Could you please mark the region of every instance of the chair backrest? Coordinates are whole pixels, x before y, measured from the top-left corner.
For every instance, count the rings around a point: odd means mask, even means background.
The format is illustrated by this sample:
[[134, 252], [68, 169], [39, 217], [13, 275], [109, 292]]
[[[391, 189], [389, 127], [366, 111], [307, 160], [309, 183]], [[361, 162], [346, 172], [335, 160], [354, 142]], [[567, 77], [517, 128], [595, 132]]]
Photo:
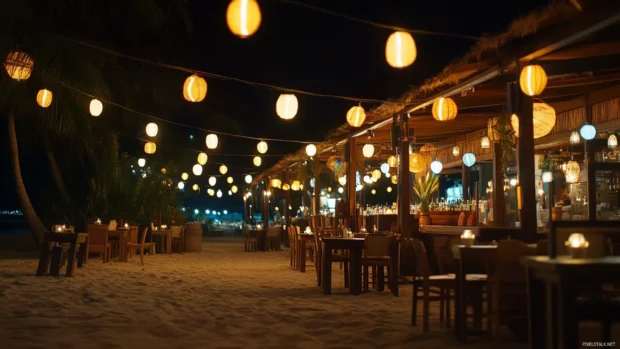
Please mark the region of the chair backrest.
[[494, 263], [490, 263], [491, 268], [490, 272], [497, 281], [501, 283], [516, 283], [525, 284], [525, 268], [520, 264], [521, 257], [525, 256], [536, 255], [536, 251], [537, 249], [517, 240], [503, 240], [498, 242]]
[[281, 226], [279, 225], [275, 225], [277, 226], [269, 226], [267, 232], [267, 237], [280, 237]]
[[145, 244], [146, 238], [148, 231], [149, 228], [147, 226], [144, 230], [142, 235], [140, 245], [141, 243], [141, 245], [143, 249]]
[[295, 227], [296, 231], [296, 234], [300, 234], [301, 230], [299, 225]]
[[549, 255], [549, 240], [540, 240], [537, 242], [536, 249], [536, 255], [545, 256], [545, 255]]
[[382, 235], [369, 235], [365, 237], [365, 257], [380, 257], [389, 256], [389, 237]]
[[466, 223], [466, 216], [465, 212], [461, 212], [458, 219], [458, 226], [464, 226]]
[[137, 226], [129, 226], [129, 242], [138, 244], [138, 239], [139, 227]]
[[174, 238], [180, 238], [182, 233], [182, 226], [173, 226], [169, 229], [171, 229], [171, 236]]
[[88, 243], [91, 245], [106, 245], [108, 238], [108, 226], [99, 224], [89, 224], [87, 227], [88, 239], [89, 239]]
[[476, 214], [477, 213], [473, 212], [469, 214], [466, 225], [469, 226], [474, 226], [475, 224], [475, 216]]
[[107, 228], [111, 231], [115, 231], [117, 228], [117, 222], [114, 220], [110, 220], [109, 225]]
[[411, 244], [413, 248], [415, 256], [416, 267], [416, 271], [417, 275], [426, 278], [430, 275], [430, 268], [428, 262], [428, 257], [425, 246], [421, 240], [417, 239], [412, 239]]

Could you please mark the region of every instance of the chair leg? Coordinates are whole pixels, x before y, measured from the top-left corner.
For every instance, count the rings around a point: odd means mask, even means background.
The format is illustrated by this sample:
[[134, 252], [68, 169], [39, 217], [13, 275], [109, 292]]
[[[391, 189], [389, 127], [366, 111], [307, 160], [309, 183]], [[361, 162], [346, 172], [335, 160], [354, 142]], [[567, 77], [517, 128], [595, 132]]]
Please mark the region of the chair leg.
[[450, 329], [451, 327], [451, 289], [448, 288], [446, 291], [446, 328]]
[[440, 323], [443, 323], [444, 321], [445, 303], [445, 290], [444, 288], [440, 288], [439, 293], [440, 291], [440, 299], [441, 297], [440, 304]]
[[364, 288], [363, 286], [364, 292], [369, 292], [369, 267], [367, 264], [363, 264], [363, 276]]
[[412, 284], [413, 291], [412, 298], [412, 309], [411, 322], [414, 327], [417, 325], [417, 309], [418, 293], [418, 289], [416, 281], [414, 280]]
[[349, 262], [344, 262], [344, 276], [345, 288], [349, 288], [350, 287], [349, 280], [350, 282], [349, 271]]
[[140, 257], [141, 265], [144, 266], [144, 249], [142, 246], [140, 249]]
[[424, 283], [423, 288], [423, 295], [424, 299], [423, 300], [423, 332], [428, 332], [429, 330], [429, 318], [430, 312], [429, 289], [429, 285], [426, 283]]

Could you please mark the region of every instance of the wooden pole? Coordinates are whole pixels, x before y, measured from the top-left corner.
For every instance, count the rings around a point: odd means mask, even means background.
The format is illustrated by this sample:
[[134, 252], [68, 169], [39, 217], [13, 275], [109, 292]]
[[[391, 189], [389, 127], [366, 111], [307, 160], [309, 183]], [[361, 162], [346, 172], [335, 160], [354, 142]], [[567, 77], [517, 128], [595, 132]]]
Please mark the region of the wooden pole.
[[347, 180], [346, 184], [347, 198], [349, 205], [350, 220], [349, 225], [350, 229], [354, 232], [358, 232], [359, 227], [357, 226], [356, 183], [356, 173], [357, 169], [356, 162], [356, 138], [350, 138], [347, 143], [348, 151], [345, 152], [347, 165]]
[[494, 143], [493, 148], [493, 196], [492, 194], [493, 202], [493, 220], [494, 226], [499, 227], [505, 226], [505, 200], [503, 188], [504, 183], [503, 180], [502, 155], [502, 150], [499, 143]]
[[469, 168], [463, 164], [462, 167], [462, 197], [463, 195], [462, 201], [466, 201], [470, 199], [469, 190]]
[[312, 202], [313, 214], [313, 227], [316, 229], [318, 226], [319, 221], [318, 217], [320, 209], [320, 195], [321, 191], [320, 178], [320, 162], [318, 158], [314, 160], [314, 164], [313, 168], [314, 172], [314, 183], [315, 181], [314, 190], [314, 194]]
[[409, 144], [410, 136], [413, 137], [413, 130], [411, 130], [412, 135], [409, 135], [408, 125], [406, 120], [407, 116], [402, 115], [401, 118], [401, 131], [400, 138], [398, 142], [399, 159], [398, 174], [398, 182], [397, 187], [398, 197], [397, 216], [398, 232], [403, 238], [407, 238], [411, 236], [410, 198], [410, 191], [409, 187], [411, 182], [411, 177], [409, 169]]
[[[592, 146], [588, 147], [588, 141], [584, 141], [585, 162], [587, 175], [588, 211], [588, 218], [591, 222], [596, 220], [596, 175], [594, 165], [594, 159], [593, 155]], [[591, 107], [587, 96], [586, 94], [584, 103], [586, 114], [586, 121], [590, 124], [592, 124], [592, 118]]]
[[536, 199], [535, 180], [534, 144], [533, 121], [533, 102], [532, 98], [522, 93], [519, 87], [516, 83], [512, 83], [510, 88], [518, 90], [519, 106], [519, 127], [518, 150], [518, 178], [521, 189], [521, 210], [520, 218], [521, 236], [523, 241], [536, 241], [537, 231]]

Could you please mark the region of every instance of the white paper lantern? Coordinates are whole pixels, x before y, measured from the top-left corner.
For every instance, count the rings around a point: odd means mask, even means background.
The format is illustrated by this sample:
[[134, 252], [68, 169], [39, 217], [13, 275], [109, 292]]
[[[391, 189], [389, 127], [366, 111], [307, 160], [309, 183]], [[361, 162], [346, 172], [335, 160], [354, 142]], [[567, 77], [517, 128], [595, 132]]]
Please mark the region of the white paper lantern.
[[372, 179], [371, 176], [367, 175], [366, 174], [363, 178], [363, 181], [368, 184], [372, 183]]
[[208, 157], [206, 153], [202, 152], [198, 155], [197, 161], [199, 165], [205, 165], [207, 163], [208, 159]]
[[616, 135], [615, 134], [611, 134], [608, 139], [607, 146], [608, 144], [608, 148], [613, 149], [617, 148], [618, 144], [618, 140]]
[[256, 156], [255, 158], [254, 156], [253, 163], [256, 167], [260, 167], [262, 163], [262, 159], [258, 156]]
[[248, 185], [249, 184], [252, 182], [252, 176], [250, 175], [246, 175], [245, 177], [245, 181]]
[[362, 150], [363, 156], [367, 158], [371, 158], [374, 154], [375, 149], [373, 144], [365, 144]]
[[199, 164], [195, 164], [192, 170], [194, 175], [199, 176], [201, 175], [203, 171], [203, 167]]
[[581, 169], [579, 164], [575, 161], [571, 160], [566, 164], [566, 168], [564, 172], [565, 176], [565, 179], [567, 183], [572, 184], [576, 183], [580, 181]]
[[216, 149], [218, 144], [218, 136], [215, 134], [210, 134], [206, 136], [206, 144], [208, 149]]
[[183, 190], [185, 185], [184, 184], [183, 182], [179, 182], [177, 187], [178, 187], [179, 190]]
[[139, 167], [144, 167], [146, 162], [144, 158], [140, 158], [139, 160], [138, 158], [138, 163]]
[[293, 94], [281, 94], [278, 99], [276, 105], [276, 112], [279, 117], [283, 119], [288, 120], [292, 119], [296, 116], [298, 109], [298, 102], [297, 97]]
[[340, 194], [344, 193], [344, 188], [343, 187], [340, 187], [339, 186], [338, 191]]
[[481, 148], [484, 149], [489, 149], [490, 147], [490, 141], [489, 137], [485, 136], [481, 138]]
[[260, 141], [257, 145], [257, 149], [260, 154], [265, 154], [267, 152], [268, 148], [268, 146], [266, 142], [264, 141]]
[[97, 99], [92, 99], [90, 103], [89, 109], [92, 116], [96, 117], [100, 116], [103, 110], [103, 106], [102, 102]]
[[389, 173], [390, 168], [389, 164], [385, 163], [383, 163], [380, 167], [382, 173]]
[[463, 155], [463, 163], [468, 167], [470, 167], [474, 165], [476, 161], [476, 159], [475, 154], [471, 153], [467, 153]]
[[443, 165], [439, 160], [435, 160], [430, 164], [430, 168], [433, 173], [438, 174], [442, 171], [443, 167]]
[[390, 156], [387, 162], [390, 167], [394, 168], [398, 166], [398, 158], [395, 156]]
[[338, 178], [338, 181], [340, 185], [344, 186], [346, 184], [347, 180], [346, 181], [346, 176], [341, 176], [343, 177]]
[[385, 52], [386, 60], [391, 67], [398, 68], [404, 68], [412, 64], [415, 60], [417, 56], [417, 50], [415, 42], [410, 33], [402, 31], [396, 31], [390, 35], [386, 43]]
[[230, 184], [232, 184], [234, 181], [233, 177], [231, 176], [230, 175], [227, 179], [227, 183]]
[[156, 137], [158, 133], [158, 125], [155, 123], [148, 123], [146, 127], [146, 134], [150, 137]]
[[349, 110], [346, 115], [346, 119], [349, 125], [353, 126], [354, 127], [358, 127], [362, 126], [365, 120], [366, 116], [365, 110], [359, 105], [360, 106], [355, 106], [349, 109]]
[[217, 181], [215, 177], [214, 176], [210, 176], [212, 177], [209, 177], [208, 182], [210, 186], [215, 186]]
[[595, 138], [596, 134], [596, 130], [594, 126], [589, 124], [585, 124], [581, 127], [580, 132], [581, 136], [586, 140], [591, 140]]
[[576, 131], [572, 131], [572, 132], [569, 139], [571, 145], [575, 145], [580, 143], [580, 138], [581, 140], [580, 134]]
[[316, 154], [317, 150], [316, 146], [314, 144], [310, 144], [306, 146], [306, 153], [309, 157], [313, 157]]
[[218, 198], [221, 198], [223, 194], [221, 190], [218, 190], [216, 195], [217, 195]]
[[228, 169], [226, 165], [222, 164], [219, 168], [219, 172], [223, 175], [225, 175], [228, 171]]

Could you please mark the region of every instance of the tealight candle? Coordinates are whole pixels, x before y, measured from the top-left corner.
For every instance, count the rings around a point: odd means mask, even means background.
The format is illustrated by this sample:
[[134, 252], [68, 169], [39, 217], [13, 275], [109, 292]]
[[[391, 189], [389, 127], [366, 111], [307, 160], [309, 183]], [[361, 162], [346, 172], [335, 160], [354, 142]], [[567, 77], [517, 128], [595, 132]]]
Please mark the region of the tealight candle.
[[462, 236], [461, 234], [461, 239], [463, 243], [466, 247], [470, 247], [474, 244], [475, 238], [475, 236], [471, 230], [467, 229], [468, 230], [464, 230]]
[[99, 219], [97, 219], [96, 224], [101, 224], [101, 220]]
[[583, 234], [579, 233], [572, 233], [569, 237], [565, 244], [569, 252], [573, 258], [585, 258], [587, 253], [587, 249], [589, 246], [589, 242], [585, 238]]
[[124, 226], [126, 228], [128, 228], [128, 223], [125, 223]]
[[60, 227], [57, 227], [57, 231], [60, 232], [62, 231], [62, 227], [58, 226]]
[[312, 234], [312, 232], [310, 226], [308, 226], [305, 228], [305, 232], [303, 233], [308, 234]]

